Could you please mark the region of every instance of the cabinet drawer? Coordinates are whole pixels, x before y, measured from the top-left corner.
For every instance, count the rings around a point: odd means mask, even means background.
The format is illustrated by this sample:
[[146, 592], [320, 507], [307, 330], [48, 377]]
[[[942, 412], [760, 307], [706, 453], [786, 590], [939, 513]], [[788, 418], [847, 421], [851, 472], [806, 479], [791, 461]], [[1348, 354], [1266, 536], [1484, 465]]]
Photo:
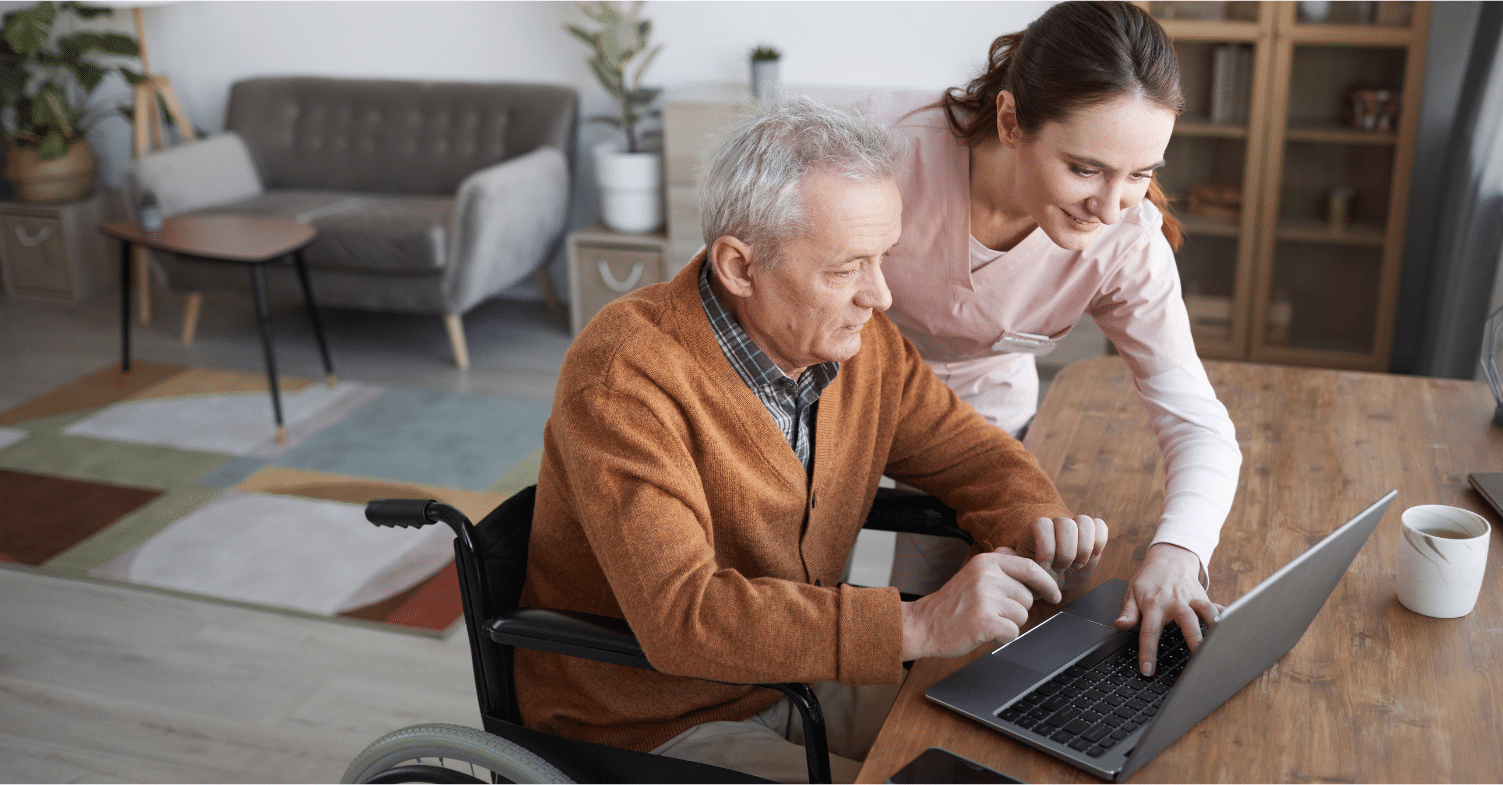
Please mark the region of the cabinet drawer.
[[73, 299], [76, 289], [68, 253], [64, 226], [60, 219], [0, 214], [0, 251], [3, 255], [8, 291], [16, 294]]
[[576, 246], [571, 273], [574, 321], [574, 329], [576, 333], [605, 305], [630, 291], [665, 280], [662, 261], [662, 250], [655, 248], [627, 248], [581, 242]]

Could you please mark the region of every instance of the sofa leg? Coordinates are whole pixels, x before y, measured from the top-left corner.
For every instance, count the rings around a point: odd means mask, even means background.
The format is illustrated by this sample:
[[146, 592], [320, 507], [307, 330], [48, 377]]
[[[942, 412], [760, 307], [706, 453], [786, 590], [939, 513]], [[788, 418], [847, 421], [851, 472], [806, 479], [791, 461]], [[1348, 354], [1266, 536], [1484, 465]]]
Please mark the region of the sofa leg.
[[193, 343], [196, 332], [196, 327], [200, 312], [203, 295], [199, 292], [189, 292], [186, 297], [181, 334], [181, 340], [184, 345]]
[[469, 358], [460, 315], [449, 313], [444, 315], [444, 321], [457, 367], [463, 370], [469, 368]]

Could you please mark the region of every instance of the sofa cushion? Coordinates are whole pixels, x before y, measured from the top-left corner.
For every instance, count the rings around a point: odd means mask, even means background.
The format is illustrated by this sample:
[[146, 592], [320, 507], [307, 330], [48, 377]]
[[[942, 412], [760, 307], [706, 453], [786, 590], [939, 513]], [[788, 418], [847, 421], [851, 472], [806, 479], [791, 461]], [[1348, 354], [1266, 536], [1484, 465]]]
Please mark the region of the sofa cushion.
[[310, 269], [337, 270], [393, 274], [439, 273], [447, 263], [449, 228], [453, 219], [455, 199], [449, 197], [358, 194], [342, 191], [270, 190], [257, 197], [196, 212], [200, 214], [225, 213], [280, 216], [314, 224], [318, 231], [317, 239], [304, 250], [304, 259]]
[[503, 84], [302, 77], [246, 79], [232, 86], [225, 124], [246, 139], [267, 188], [324, 189], [381, 193], [452, 194], [466, 175], [531, 149], [508, 149], [508, 130], [512, 113], [527, 114], [526, 92]]

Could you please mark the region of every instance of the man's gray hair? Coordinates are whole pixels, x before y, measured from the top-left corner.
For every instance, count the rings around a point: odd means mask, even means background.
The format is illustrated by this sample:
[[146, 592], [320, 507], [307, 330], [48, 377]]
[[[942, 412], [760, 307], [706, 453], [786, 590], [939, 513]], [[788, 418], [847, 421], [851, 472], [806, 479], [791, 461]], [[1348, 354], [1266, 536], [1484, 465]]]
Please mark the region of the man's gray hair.
[[756, 262], [770, 269], [779, 264], [784, 242], [810, 229], [801, 188], [802, 179], [813, 170], [825, 171], [856, 182], [893, 178], [904, 161], [905, 144], [878, 122], [864, 115], [850, 114], [808, 97], [794, 95], [763, 104], [756, 113], [721, 135], [699, 173], [699, 196], [705, 245], [710, 247], [717, 238], [730, 234], [748, 245]]

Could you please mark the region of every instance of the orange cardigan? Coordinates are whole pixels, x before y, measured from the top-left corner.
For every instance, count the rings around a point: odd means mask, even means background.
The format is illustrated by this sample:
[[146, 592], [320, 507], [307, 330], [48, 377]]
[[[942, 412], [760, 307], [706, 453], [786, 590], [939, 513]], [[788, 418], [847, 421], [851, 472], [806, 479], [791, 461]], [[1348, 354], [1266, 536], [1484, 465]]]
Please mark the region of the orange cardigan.
[[658, 673], [533, 651], [516, 651], [515, 672], [520, 709], [531, 727], [610, 745], [650, 750], [697, 723], [747, 719], [780, 697], [770, 690], [715, 682], [792, 682], [893, 683], [901, 680], [901, 607], [897, 589], [842, 586], [841, 573], [883, 474], [932, 493], [963, 512], [960, 522], [987, 549], [1007, 544], [1035, 518], [1069, 515], [1051, 482], [1019, 442], [986, 422], [933, 375], [890, 321], [879, 313], [865, 326], [858, 354], [846, 362], [819, 399], [811, 480], [767, 411], [721, 353], [700, 301], [697, 280], [702, 254], [669, 282], [643, 288], [605, 307], [580, 334], [565, 358], [546, 430], [523, 605], [589, 612], [627, 620]]

